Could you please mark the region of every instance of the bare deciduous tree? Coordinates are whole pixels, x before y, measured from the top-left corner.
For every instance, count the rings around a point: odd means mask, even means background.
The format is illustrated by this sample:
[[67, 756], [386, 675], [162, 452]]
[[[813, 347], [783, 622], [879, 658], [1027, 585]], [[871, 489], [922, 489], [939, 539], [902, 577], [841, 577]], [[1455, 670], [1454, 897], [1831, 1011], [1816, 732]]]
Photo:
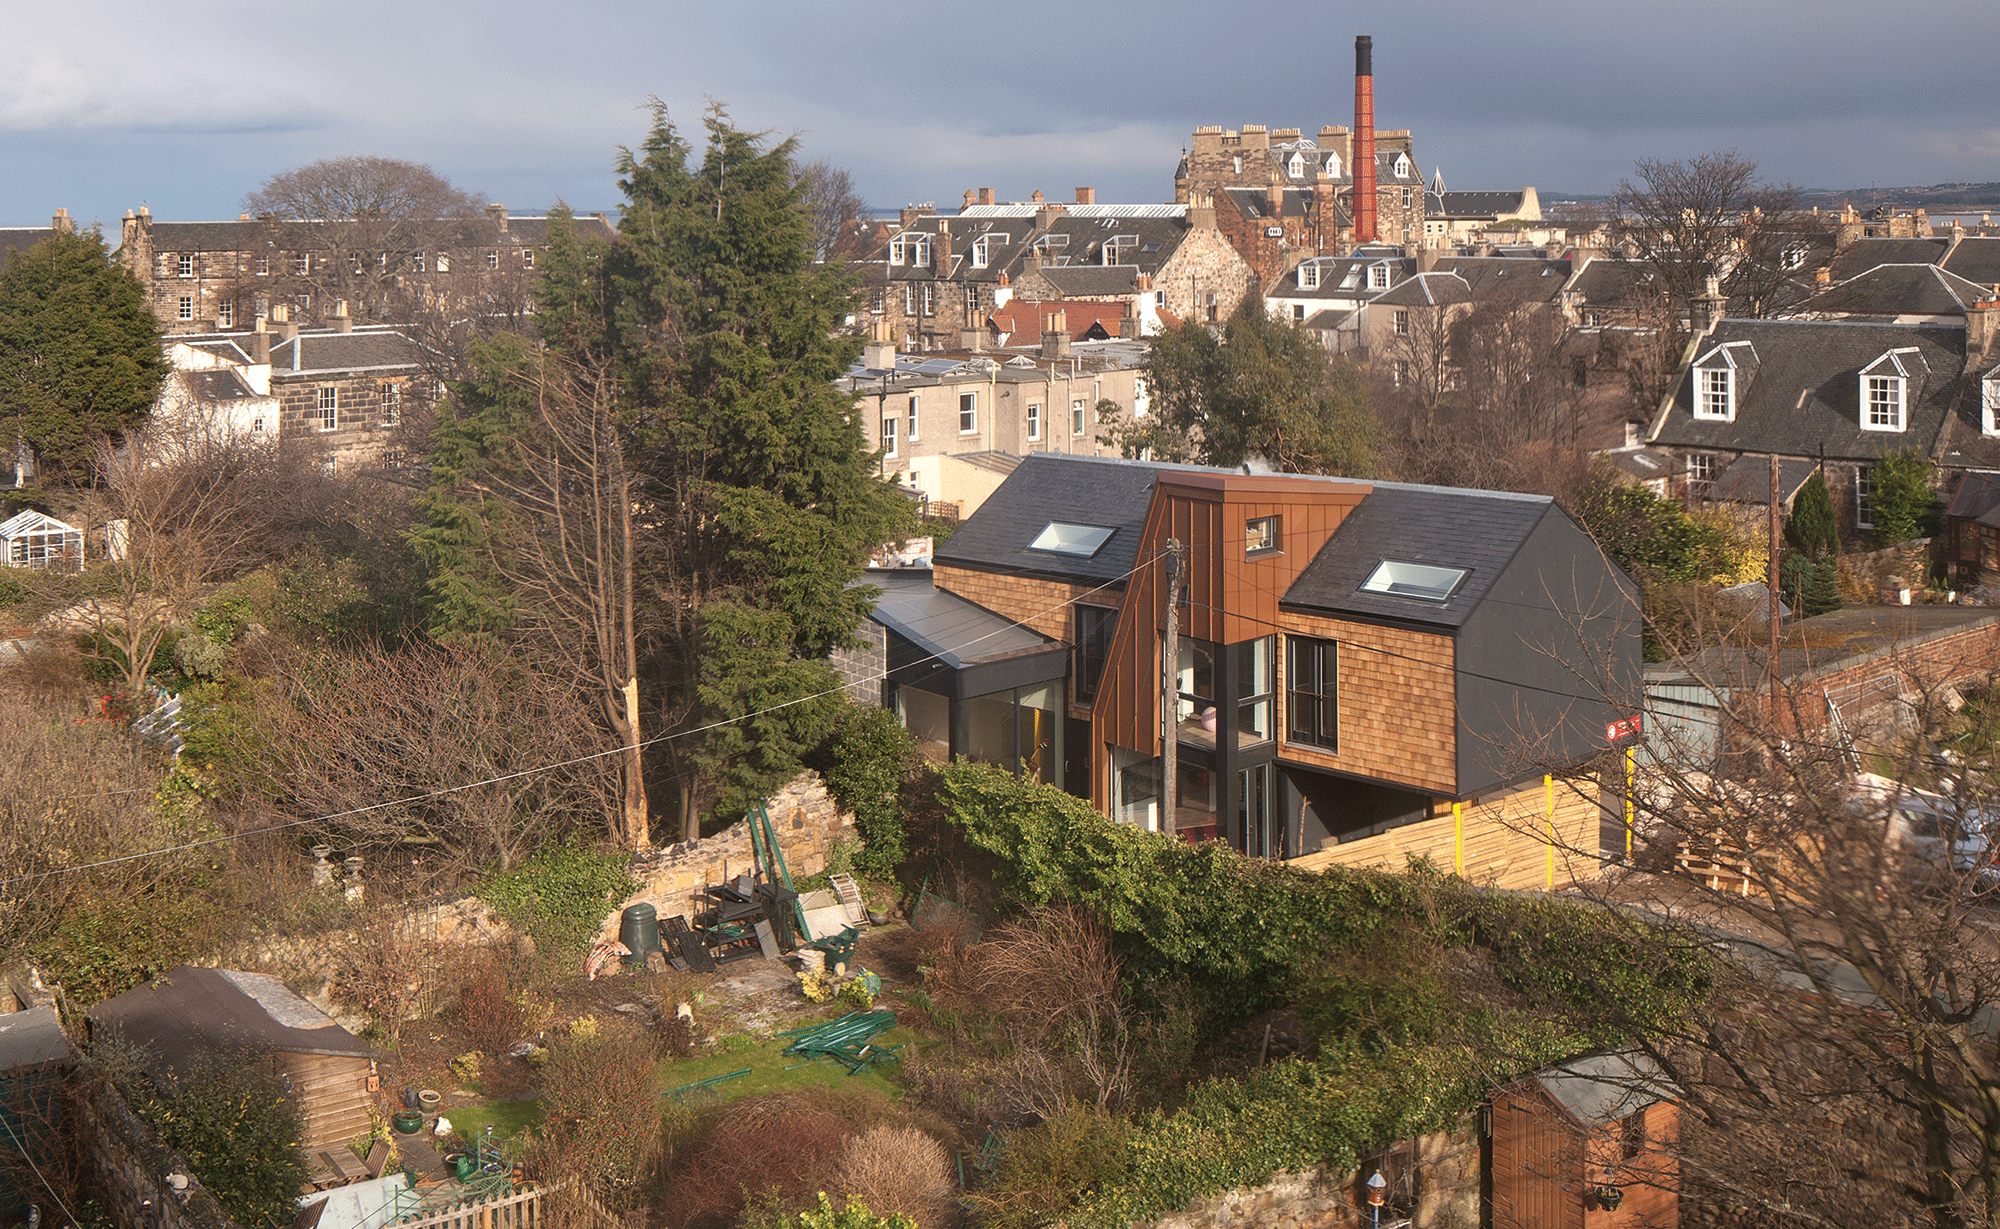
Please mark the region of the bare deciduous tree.
[[275, 764], [272, 783], [282, 806], [303, 816], [328, 816], [323, 828], [343, 841], [373, 846], [431, 846], [472, 866], [509, 865], [547, 840], [604, 829], [617, 811], [609, 746], [588, 715], [588, 700], [556, 679], [525, 668], [495, 645], [475, 641], [447, 648], [413, 643], [393, 652], [370, 646], [350, 655], [323, 655], [289, 666], [260, 712], [261, 736]]
[[824, 158], [800, 166], [797, 170], [802, 205], [809, 222], [813, 256], [820, 261], [841, 261], [859, 255], [866, 234], [865, 203], [855, 190], [850, 173]]
[[243, 208], [265, 220], [271, 265], [266, 279], [278, 292], [310, 295], [316, 311], [324, 317], [343, 299], [355, 314], [392, 319], [406, 303], [405, 286], [441, 272], [435, 265], [438, 252], [457, 247], [461, 233], [478, 215], [478, 197], [458, 189], [427, 165], [380, 157], [346, 156], [324, 159], [276, 175], [245, 197]]
[[1757, 218], [1788, 215], [1797, 200], [1797, 189], [1763, 182], [1755, 162], [1731, 150], [1706, 153], [1682, 160], [1641, 159], [1635, 166], [1636, 181], [1622, 179], [1614, 196], [1613, 235], [1618, 244], [1655, 274], [1676, 313], [1685, 313], [1711, 277], [1725, 280], [1740, 261], [1747, 227], [1754, 227]]

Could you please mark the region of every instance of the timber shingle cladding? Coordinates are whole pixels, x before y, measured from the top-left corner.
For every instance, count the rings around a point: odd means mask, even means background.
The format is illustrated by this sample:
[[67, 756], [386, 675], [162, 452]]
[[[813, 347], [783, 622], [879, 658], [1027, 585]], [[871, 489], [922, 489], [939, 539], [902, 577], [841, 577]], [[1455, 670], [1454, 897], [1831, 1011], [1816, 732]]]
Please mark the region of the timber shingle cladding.
[[[1273, 651], [1270, 732], [1260, 747], [1215, 745], [1218, 779], [1247, 762], [1314, 776], [1312, 805], [1345, 788], [1363, 791], [1362, 812], [1381, 815], [1340, 838], [1333, 860], [1400, 863], [1411, 852], [1449, 866], [1468, 858], [1509, 886], [1537, 887], [1595, 869], [1557, 853], [1597, 845], [1596, 785], [1544, 783], [1544, 772], [1577, 767], [1603, 749], [1604, 721], [1623, 715], [1593, 688], [1637, 676], [1637, 623], [1618, 614], [1631, 606], [1632, 585], [1553, 502], [1543, 497], [1037, 454], [1028, 458], [936, 554], [934, 584], [1048, 637], [1075, 643], [1071, 603], [1121, 607], [1088, 723], [1089, 792], [1101, 809], [1113, 806], [1112, 752], [1157, 757], [1161, 749], [1161, 649], [1167, 563], [1177, 545], [1182, 559], [1179, 635], [1240, 656], [1246, 643], [1265, 642]], [[1337, 735], [1331, 748], [1294, 741], [1284, 722], [1293, 636], [1335, 644]], [[1364, 591], [1363, 584], [1384, 559], [1465, 570], [1466, 578], [1444, 602]], [[1109, 528], [1110, 536], [1089, 556], [1038, 550], [1030, 545], [1051, 521]], [[1524, 730], [1539, 730], [1547, 763], [1508, 762], [1493, 749]], [[1546, 649], [1562, 627], [1582, 641], [1566, 661]], [[1574, 666], [1602, 661], [1616, 678], [1579, 680]], [[1251, 530], [1275, 517], [1273, 545]], [[1244, 698], [1226, 690], [1217, 699], [1225, 707]]]

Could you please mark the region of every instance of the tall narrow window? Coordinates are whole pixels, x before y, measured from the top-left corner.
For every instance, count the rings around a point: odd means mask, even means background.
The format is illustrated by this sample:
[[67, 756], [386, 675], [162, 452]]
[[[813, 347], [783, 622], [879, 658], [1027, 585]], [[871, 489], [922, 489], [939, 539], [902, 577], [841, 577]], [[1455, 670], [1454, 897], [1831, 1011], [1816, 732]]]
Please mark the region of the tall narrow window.
[[324, 432], [336, 430], [338, 423], [338, 393], [335, 387], [323, 387], [317, 390], [315, 404], [312, 415], [313, 424], [316, 430]]
[[1857, 467], [1855, 474], [1855, 504], [1856, 526], [1860, 529], [1872, 529], [1872, 467], [1864, 465]]
[[219, 328], [227, 329], [233, 327], [233, 303], [225, 299], [217, 305], [217, 323]]
[[959, 402], [959, 434], [976, 434], [978, 429], [977, 416], [976, 393], [967, 392], [960, 395]]
[[1275, 637], [1264, 637], [1235, 646], [1237, 666], [1237, 710], [1236, 735], [1239, 744], [1267, 741], [1273, 736], [1271, 717], [1271, 697], [1273, 690]]
[[1302, 637], [1288, 637], [1287, 740], [1337, 752], [1337, 674], [1338, 648], [1336, 642]]
[[1071, 406], [1071, 436], [1082, 437], [1088, 429], [1086, 401], [1082, 399], [1074, 399]]
[[177, 318], [183, 321], [192, 321], [195, 317], [195, 298], [191, 296], [180, 296], [178, 301]]
[[1027, 440], [1031, 442], [1040, 441], [1042, 428], [1042, 406], [1038, 403], [1029, 403], [1027, 407], [1026, 420]]
[[885, 458], [894, 458], [898, 456], [897, 439], [898, 418], [891, 414], [883, 416], [881, 427], [881, 446]]
[[913, 395], [908, 398], [907, 407], [907, 428], [906, 437], [908, 441], [914, 443], [919, 440], [919, 398]]
[[525, 269], [531, 269], [535, 268], [535, 251], [531, 248], [524, 247], [522, 250], [522, 264]]
[[191, 254], [181, 254], [176, 257], [176, 272], [178, 277], [195, 277], [195, 256]]
[[490, 270], [497, 270], [500, 262], [500, 255], [497, 249], [486, 251], [485, 257], [486, 267]]
[[1698, 418], [1728, 421], [1734, 419], [1733, 372], [1727, 368], [1710, 368], [1697, 370], [1697, 396], [1694, 415]]
[[1898, 376], [1872, 376], [1865, 377], [1866, 410], [1863, 425], [1865, 429], [1883, 431], [1900, 431], [1904, 429], [1904, 381]]
[[1406, 337], [1410, 335], [1410, 315], [1407, 309], [1396, 309], [1393, 315], [1393, 324], [1395, 336]]
[[1087, 704], [1093, 701], [1107, 662], [1118, 613], [1116, 609], [1079, 604], [1073, 607], [1074, 671], [1076, 701]]
[[391, 427], [398, 425], [400, 420], [400, 384], [384, 382], [380, 387], [380, 421], [382, 426]]

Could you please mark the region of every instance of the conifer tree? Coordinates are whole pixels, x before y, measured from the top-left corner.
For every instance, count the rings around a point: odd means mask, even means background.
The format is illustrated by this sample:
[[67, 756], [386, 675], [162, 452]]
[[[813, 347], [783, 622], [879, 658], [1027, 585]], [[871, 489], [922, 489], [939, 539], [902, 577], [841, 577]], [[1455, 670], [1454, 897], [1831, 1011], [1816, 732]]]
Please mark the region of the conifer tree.
[[1839, 545], [1837, 522], [1829, 492], [1822, 472], [1816, 470], [1801, 487], [1794, 498], [1792, 512], [1786, 523], [1787, 535], [1795, 547], [1804, 552], [1808, 558], [1817, 561], [1838, 553]]
[[88, 232], [56, 234], [0, 262], [0, 394], [0, 409], [13, 421], [0, 429], [0, 447], [9, 450], [24, 442], [50, 471], [74, 471], [88, 466], [100, 445], [146, 417], [168, 372], [160, 347], [160, 328], [135, 277], [114, 261], [99, 234]]

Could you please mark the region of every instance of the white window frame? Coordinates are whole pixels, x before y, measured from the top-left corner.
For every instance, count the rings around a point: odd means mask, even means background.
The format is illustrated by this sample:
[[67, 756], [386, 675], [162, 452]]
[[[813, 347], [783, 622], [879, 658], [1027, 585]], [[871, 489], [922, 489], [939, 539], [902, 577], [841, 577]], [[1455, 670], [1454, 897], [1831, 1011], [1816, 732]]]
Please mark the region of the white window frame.
[[194, 295], [183, 295], [178, 297], [177, 312], [177, 319], [183, 321], [192, 321], [195, 317], [195, 308], [196, 300]]
[[974, 240], [971, 249], [971, 267], [975, 269], [983, 269], [988, 266], [989, 258], [989, 242], [987, 237], [983, 235]]
[[1734, 370], [1728, 367], [1697, 367], [1695, 373], [1693, 415], [1696, 419], [1711, 421], [1733, 421], [1736, 407]]
[[411, 272], [420, 274], [428, 272], [426, 254], [421, 251], [411, 253]]
[[903, 314], [907, 316], [915, 316], [917, 312], [916, 285], [912, 282], [904, 282], [902, 286], [904, 303]]
[[217, 323], [219, 328], [227, 329], [233, 327], [233, 303], [228, 300], [223, 300], [217, 304]]
[[1859, 426], [1865, 431], [1886, 432], [1903, 432], [1907, 424], [1907, 378], [1898, 375], [1864, 374], [1860, 378], [1861, 417]]
[[1685, 458], [1685, 475], [1690, 494], [1698, 498], [1706, 497], [1707, 492], [1712, 488], [1717, 472], [1717, 459], [1714, 454], [1690, 453]]
[[1292, 178], [1302, 178], [1304, 173], [1304, 160], [1303, 155], [1295, 151], [1290, 156], [1287, 162], [1287, 168], [1288, 176]]
[[435, 258], [434, 267], [435, 272], [445, 274], [450, 272], [450, 255], [445, 252], [439, 252]]
[[1088, 432], [1089, 427], [1087, 410], [1088, 406], [1087, 399], [1078, 398], [1071, 401], [1071, 434], [1076, 437], [1084, 437]]
[[1411, 173], [1412, 164], [1406, 155], [1399, 153], [1392, 168], [1393, 174], [1399, 178], [1407, 178]]
[[257, 256], [254, 262], [254, 276], [268, 276], [270, 272], [270, 259], [268, 254], [262, 254]]
[[1382, 290], [1390, 288], [1390, 271], [1386, 263], [1369, 266], [1368, 273], [1368, 288], [1372, 290]]
[[523, 269], [533, 270], [536, 266], [535, 249], [524, 246], [521, 250]]
[[916, 443], [919, 439], [919, 398], [915, 395], [910, 395], [907, 402], [907, 426], [906, 437], [909, 442]]
[[1867, 465], [1858, 465], [1854, 473], [1855, 521], [1857, 529], [1871, 530], [1875, 527], [1872, 518], [1872, 467]]
[[192, 253], [182, 253], [175, 256], [176, 266], [176, 276], [183, 278], [191, 278], [196, 276], [195, 257]]
[[959, 435], [977, 435], [978, 429], [977, 392], [964, 392], [959, 395]]
[[1337, 153], [1329, 152], [1324, 159], [1323, 165], [1328, 178], [1339, 179], [1341, 172], [1341, 162]]
[[1394, 335], [1407, 338], [1410, 334], [1410, 312], [1406, 309], [1399, 308], [1394, 310], [1392, 318], [1392, 326]]
[[292, 273], [296, 276], [306, 276], [310, 274], [311, 262], [310, 253], [300, 253], [293, 256], [291, 260]]
[[1989, 435], [2000, 434], [2000, 367], [1985, 376], [1981, 382], [1982, 434]]
[[400, 385], [385, 381], [380, 387], [379, 399], [380, 403], [379, 417], [381, 425], [391, 428], [400, 424]]
[[1298, 285], [1301, 290], [1317, 290], [1321, 283], [1321, 268], [1317, 261], [1306, 261], [1298, 267]]
[[1144, 376], [1135, 376], [1133, 383], [1133, 399], [1132, 410], [1134, 419], [1145, 416], [1149, 405], [1150, 391]]
[[316, 398], [312, 413], [313, 422], [316, 430], [320, 432], [330, 432], [338, 429], [338, 411], [339, 399], [337, 386], [323, 386], [316, 390]]
[[893, 459], [899, 455], [898, 450], [897, 416], [892, 413], [884, 413], [881, 422], [881, 449], [885, 459]]
[[1029, 402], [1026, 409], [1026, 439], [1030, 442], [1039, 442], [1042, 437], [1042, 407], [1040, 403]]
[[930, 317], [936, 315], [936, 299], [933, 283], [925, 282], [920, 285], [919, 290], [921, 316]]
[[486, 267], [490, 270], [498, 270], [500, 262], [500, 254], [498, 249], [488, 249], [485, 255]]

